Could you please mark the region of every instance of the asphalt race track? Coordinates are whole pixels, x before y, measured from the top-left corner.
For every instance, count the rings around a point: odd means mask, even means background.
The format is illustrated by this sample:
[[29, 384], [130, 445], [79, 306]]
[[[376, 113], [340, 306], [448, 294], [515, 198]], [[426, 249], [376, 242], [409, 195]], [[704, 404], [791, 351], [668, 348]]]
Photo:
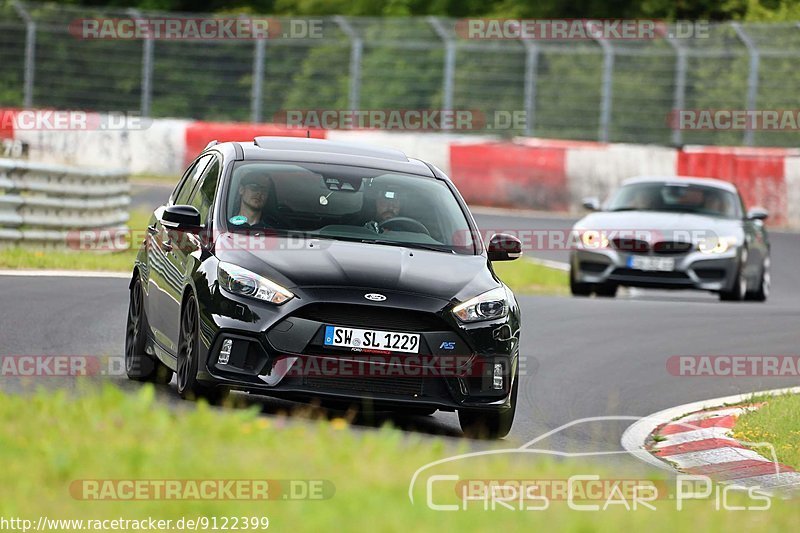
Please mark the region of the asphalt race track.
[[[733, 378], [713, 377], [678, 377], [667, 371], [667, 359], [679, 355], [799, 355], [800, 308], [800, 234], [773, 233], [773, 292], [769, 303], [721, 303], [712, 295], [659, 291], [638, 291], [613, 300], [519, 296], [523, 317], [522, 351], [524, 366], [517, 417], [509, 440], [518, 444], [578, 418], [614, 415], [643, 416], [674, 405], [732, 394], [797, 385], [797, 379], [768, 377]], [[0, 339], [3, 355], [122, 355], [128, 289], [126, 279], [65, 278], [1, 276]], [[631, 421], [605, 421], [576, 426], [546, 444], [553, 449], [585, 452], [618, 450], [620, 434]], [[478, 215], [479, 226], [489, 229], [554, 229], [568, 227], [571, 221], [559, 218], [500, 215]], [[459, 437], [456, 414], [438, 413], [432, 417], [399, 417], [392, 422], [412, 432]], [[4, 378], [4, 389], [27, 394], [40, 387], [74, 386], [75, 380], [44, 378]], [[284, 401], [258, 399], [267, 415], [291, 407]], [[111, 380], [129, 389], [140, 386], [117, 375], [92, 378], [89, 382]], [[566, 252], [550, 251], [533, 254], [555, 260], [564, 260]], [[160, 392], [165, 401], [180, 403], [175, 392], [166, 388]]]

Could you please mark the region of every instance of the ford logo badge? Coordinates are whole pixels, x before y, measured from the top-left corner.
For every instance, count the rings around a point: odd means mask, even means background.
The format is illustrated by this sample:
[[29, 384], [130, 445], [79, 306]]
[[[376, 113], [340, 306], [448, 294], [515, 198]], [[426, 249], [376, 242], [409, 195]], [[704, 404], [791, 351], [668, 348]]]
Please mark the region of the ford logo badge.
[[369, 293], [364, 295], [365, 298], [371, 301], [377, 301], [375, 302], [384, 301], [387, 299], [384, 295], [376, 293]]

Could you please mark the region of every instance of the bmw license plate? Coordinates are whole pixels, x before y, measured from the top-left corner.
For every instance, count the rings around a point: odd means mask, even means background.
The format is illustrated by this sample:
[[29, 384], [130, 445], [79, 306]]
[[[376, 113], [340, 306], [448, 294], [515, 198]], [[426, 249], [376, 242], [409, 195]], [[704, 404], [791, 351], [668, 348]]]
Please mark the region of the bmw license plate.
[[332, 326], [325, 326], [324, 346], [351, 348], [388, 350], [398, 352], [415, 353], [419, 352], [420, 339], [418, 334], [381, 331]]
[[675, 262], [674, 258], [655, 257], [643, 256], [630, 256], [628, 259], [628, 267], [631, 268], [646, 271], [673, 271], [675, 267]]

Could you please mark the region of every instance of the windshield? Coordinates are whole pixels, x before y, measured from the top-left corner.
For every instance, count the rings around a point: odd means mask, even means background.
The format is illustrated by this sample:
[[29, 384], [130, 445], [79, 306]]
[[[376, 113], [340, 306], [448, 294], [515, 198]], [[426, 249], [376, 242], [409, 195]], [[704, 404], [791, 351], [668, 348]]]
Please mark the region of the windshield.
[[610, 200], [607, 208], [611, 211], [623, 211], [627, 210], [646, 211], [669, 211], [707, 215], [728, 218], [741, 218], [742, 214], [740, 201], [737, 194], [719, 188], [688, 184], [664, 183], [636, 183], [621, 187]]
[[374, 169], [325, 164], [262, 162], [242, 162], [235, 165], [228, 187], [226, 218], [229, 231], [284, 233], [300, 233], [311, 237], [423, 248], [450, 253], [475, 254], [474, 241], [464, 214], [450, 189], [441, 180]]

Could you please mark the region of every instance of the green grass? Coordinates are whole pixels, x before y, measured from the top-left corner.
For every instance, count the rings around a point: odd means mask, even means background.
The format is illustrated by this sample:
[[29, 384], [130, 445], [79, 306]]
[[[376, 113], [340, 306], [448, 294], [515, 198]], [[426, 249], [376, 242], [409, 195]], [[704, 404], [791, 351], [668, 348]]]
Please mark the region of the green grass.
[[[734, 437], [746, 442], [769, 442], [775, 449], [779, 462], [800, 469], [800, 395], [783, 395], [766, 399], [766, 404], [756, 410], [746, 413], [739, 417], [734, 428]], [[771, 459], [765, 448], [753, 448]]]
[[524, 258], [513, 261], [492, 263], [496, 274], [517, 294], [552, 294], [565, 295], [569, 293], [569, 280], [567, 272], [541, 265]]
[[[800, 515], [792, 503], [774, 501], [769, 512], [716, 512], [714, 498], [689, 503], [689, 507], [677, 513], [675, 501], [665, 498], [655, 501], [656, 510], [629, 511], [619, 504], [601, 512], [580, 512], [570, 509], [565, 501], [552, 501], [548, 510], [486, 510], [473, 503], [467, 511], [433, 511], [424, 504], [428, 474], [452, 474], [464, 479], [565, 479], [574, 474], [596, 474], [605, 479], [632, 479], [630, 472], [593, 467], [584, 459], [553, 460], [540, 455], [492, 455], [435, 467], [418, 481], [413, 505], [407, 495], [410, 479], [417, 468], [467, 449], [467, 444], [454, 445], [385, 427], [352, 432], [344, 419], [299, 420], [281, 416], [265, 418], [254, 409], [212, 409], [203, 404], [165, 407], [150, 385], [129, 393], [108, 385], [69, 394], [40, 392], [28, 397], [0, 393], [0, 518], [20, 517], [36, 521], [39, 516], [77, 519], [215, 517], [269, 517], [270, 529], [300, 531], [340, 530], [351, 531], [531, 531], [556, 525], [560, 531], [658, 531], [791, 530], [800, 527]], [[231, 479], [326, 480], [336, 489], [329, 499], [313, 501], [182, 500], [92, 501], [74, 499], [69, 489], [76, 480], [110, 480], [224, 480]], [[452, 483], [436, 484], [436, 503], [457, 503]], [[731, 502], [743, 502], [733, 494]]]

